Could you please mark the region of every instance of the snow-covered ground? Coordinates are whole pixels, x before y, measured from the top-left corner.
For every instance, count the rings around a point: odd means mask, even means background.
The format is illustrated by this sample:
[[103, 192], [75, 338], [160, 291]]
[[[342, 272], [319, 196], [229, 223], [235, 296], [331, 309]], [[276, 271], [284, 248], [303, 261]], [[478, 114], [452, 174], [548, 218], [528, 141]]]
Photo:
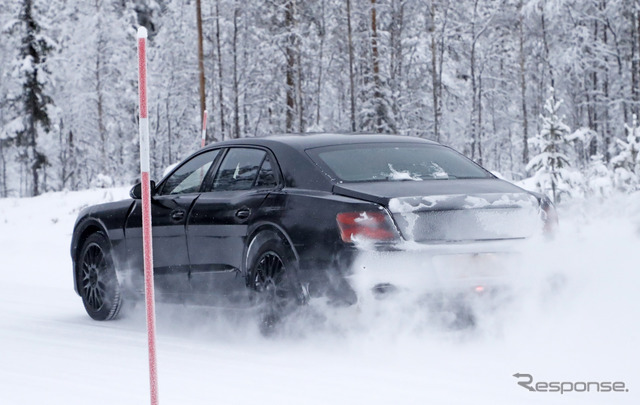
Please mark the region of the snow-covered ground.
[[[392, 300], [369, 302], [356, 309], [330, 310], [315, 302], [307, 312], [315, 314], [290, 321], [282, 334], [268, 339], [260, 335], [250, 312], [162, 304], [157, 307], [160, 404], [287, 404], [370, 403], [427, 404], [565, 403], [640, 404], [640, 194], [565, 206], [560, 208], [561, 230], [553, 243], [532, 241], [516, 265], [523, 278], [516, 300], [494, 311], [481, 313], [477, 328], [456, 330], [429, 321], [423, 308]], [[149, 402], [145, 322], [141, 305], [129, 309], [126, 317], [106, 323], [92, 321], [85, 313], [80, 298], [73, 292], [69, 246], [72, 224], [81, 206], [127, 196], [124, 189], [47, 194], [33, 199], [0, 199], [0, 404], [143, 404]], [[514, 373], [530, 373], [535, 381], [582, 382], [623, 381], [628, 392], [579, 392], [557, 393], [531, 392], [518, 385]], [[560, 275], [558, 284], [547, 284], [549, 274]], [[402, 263], [388, 271], [402, 271]]]

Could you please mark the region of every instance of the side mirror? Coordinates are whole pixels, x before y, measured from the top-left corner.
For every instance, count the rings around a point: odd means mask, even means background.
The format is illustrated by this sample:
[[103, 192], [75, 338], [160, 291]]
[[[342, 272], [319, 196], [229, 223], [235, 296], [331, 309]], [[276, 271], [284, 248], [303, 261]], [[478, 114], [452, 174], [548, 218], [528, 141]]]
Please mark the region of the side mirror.
[[[129, 194], [132, 199], [136, 199], [137, 200], [142, 198], [142, 186], [141, 182], [136, 183], [131, 189]], [[153, 197], [155, 195], [156, 191], [156, 186], [155, 181], [151, 180], [150, 183], [151, 196]]]

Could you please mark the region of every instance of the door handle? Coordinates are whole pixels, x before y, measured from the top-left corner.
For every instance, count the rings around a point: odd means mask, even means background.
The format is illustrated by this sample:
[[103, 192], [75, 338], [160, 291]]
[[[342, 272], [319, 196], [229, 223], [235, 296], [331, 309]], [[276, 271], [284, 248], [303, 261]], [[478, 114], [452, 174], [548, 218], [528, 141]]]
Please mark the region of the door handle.
[[177, 221], [184, 219], [185, 215], [185, 211], [183, 210], [176, 210], [171, 213], [171, 219]]
[[238, 210], [237, 210], [235, 214], [237, 218], [242, 219], [246, 219], [250, 216], [251, 212], [252, 211], [248, 208], [242, 208]]

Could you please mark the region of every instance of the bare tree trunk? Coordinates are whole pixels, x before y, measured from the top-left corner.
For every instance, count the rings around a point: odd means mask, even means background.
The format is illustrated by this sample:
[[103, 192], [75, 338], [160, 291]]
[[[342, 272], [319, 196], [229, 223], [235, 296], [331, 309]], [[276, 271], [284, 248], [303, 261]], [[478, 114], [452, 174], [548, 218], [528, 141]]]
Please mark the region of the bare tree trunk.
[[196, 14], [198, 37], [198, 60], [199, 82], [200, 110], [201, 114], [200, 123], [202, 123], [204, 118], [204, 110], [206, 109], [205, 92], [205, 76], [204, 67], [203, 44], [202, 22], [201, 7], [201, 0], [196, 0]]
[[62, 119], [60, 119], [60, 124], [58, 128], [58, 151], [59, 149], [58, 158], [60, 166], [60, 190], [64, 189], [67, 178], [67, 166], [69, 162], [67, 158], [68, 149], [64, 137], [64, 127]]
[[[623, 118], [625, 123], [629, 122], [629, 117], [632, 113], [633, 103], [633, 98], [635, 79], [635, 75], [636, 73], [634, 69], [635, 63], [636, 36], [637, 37], [635, 30], [636, 27], [635, 22], [635, 15], [632, 11], [630, 14], [631, 29], [630, 54], [630, 64], [631, 70], [629, 92], [629, 96], [628, 98], [621, 94], [624, 100], [623, 103]], [[624, 69], [620, 50], [618, 50], [619, 77], [624, 77], [623, 70]], [[618, 43], [617, 38], [615, 43]]]
[[[496, 120], [496, 115], [495, 98], [489, 96], [488, 101], [488, 106], [490, 110], [491, 128], [491, 132], [493, 140], [493, 146], [494, 168], [502, 173], [502, 154], [500, 150], [501, 143], [502, 139], [499, 140], [497, 136], [498, 132], [498, 126]], [[504, 73], [502, 60], [500, 66], [500, 72], [502, 76]]]
[[[590, 76], [591, 76], [592, 92], [592, 101], [590, 105], [591, 117], [590, 127], [594, 132], [598, 133], [599, 129], [598, 104], [599, 101], [598, 96], [598, 76], [594, 66], [594, 69]], [[597, 153], [598, 143], [598, 138], [594, 135], [589, 144], [589, 156], [593, 156]], [[599, 37], [598, 32], [599, 27], [597, 20], [594, 20], [594, 25], [593, 38], [594, 44], [598, 42]]]
[[477, 97], [478, 91], [476, 79], [476, 59], [475, 55], [476, 49], [476, 24], [478, 0], [475, 0], [474, 5], [473, 18], [471, 24], [471, 40], [472, 38], [470, 57], [470, 71], [472, 90], [472, 107], [470, 120], [471, 132], [471, 159], [476, 159], [476, 150], [478, 142], [478, 131], [476, 117], [478, 113]]
[[38, 170], [35, 165], [32, 165], [32, 182], [33, 180], [32, 187], [32, 196], [37, 196], [40, 194], [39, 181], [39, 175]]
[[[437, 94], [438, 105], [437, 106], [437, 113], [440, 121], [442, 117], [442, 108], [443, 98], [442, 94], [443, 90], [442, 80], [443, 70], [443, 66], [445, 47], [445, 33], [448, 20], [449, 1], [447, 0], [444, 6], [443, 14], [442, 19], [442, 24], [440, 36], [439, 55], [438, 67]], [[440, 138], [440, 133], [438, 133], [438, 137]]]
[[304, 104], [302, 86], [302, 58], [300, 49], [298, 41], [297, 48], [297, 55], [296, 62], [297, 60], [296, 79], [296, 99], [298, 111], [298, 132], [301, 133], [305, 132], [306, 126], [304, 115]]
[[76, 171], [78, 166], [76, 161], [75, 154], [75, 148], [73, 132], [70, 129], [67, 139], [68, 154], [67, 157], [70, 162], [71, 162], [72, 166], [71, 171], [68, 176], [69, 181], [71, 185], [71, 190], [77, 190]]
[[167, 120], [167, 146], [168, 160], [169, 164], [173, 164], [172, 147], [172, 135], [171, 114], [170, 104], [169, 100], [171, 100], [169, 94], [165, 102], [165, 109]]
[[[541, 26], [542, 30], [543, 42], [545, 54], [545, 59], [544, 63], [547, 67], [549, 72], [550, 79], [550, 83], [551, 87], [555, 90], [555, 81], [554, 77], [553, 70], [550, 60], [550, 52], [547, 37], [546, 23], [544, 5], [540, 5], [541, 17]], [[552, 96], [553, 102], [556, 103], [555, 91], [553, 91]]]
[[509, 155], [509, 162], [510, 164], [509, 169], [511, 176], [509, 177], [513, 178], [514, 169], [513, 158], [513, 147], [512, 134], [511, 129], [508, 130], [508, 134], [507, 143], [509, 152], [508, 157]]
[[404, 25], [404, 12], [405, 0], [392, 0], [391, 9], [391, 27], [389, 28], [391, 49], [389, 61], [390, 63], [390, 76], [392, 111], [395, 117], [399, 117], [402, 113], [398, 103], [398, 97], [403, 80], [402, 76], [403, 62], [403, 56], [402, 37]]
[[[6, 198], [8, 195], [8, 191], [6, 171], [6, 163], [7, 159], [5, 155], [5, 148], [4, 150], [5, 143], [4, 139], [0, 138], [0, 164], [2, 187], [0, 190], [0, 198]], [[0, 104], [0, 122], [4, 122], [4, 102]]]
[[376, 0], [371, 0], [371, 37], [372, 59], [374, 86], [374, 93], [376, 116], [375, 123], [376, 121], [376, 132], [380, 132], [382, 127], [382, 118], [380, 114], [381, 100], [381, 85], [379, 61], [378, 39], [377, 28], [376, 5]]
[[6, 172], [6, 160], [4, 150], [4, 141], [0, 138], [0, 166], [2, 177], [1, 175], [2, 183], [2, 187], [0, 197], [5, 198], [8, 196], [8, 192]]
[[316, 126], [320, 126], [320, 118], [322, 86], [323, 68], [323, 58], [325, 35], [325, 1], [323, 0], [321, 2], [321, 18], [320, 25], [318, 28], [320, 40], [319, 54], [318, 59], [318, 76], [316, 97], [317, 101], [316, 108]]
[[351, 15], [351, 0], [346, 0], [347, 12], [347, 21], [348, 39], [349, 61], [349, 69], [350, 91], [350, 109], [351, 129], [354, 133], [356, 130], [355, 107], [355, 98], [354, 75], [354, 54], [352, 38]]
[[632, 115], [640, 116], [640, 77], [639, 79], [640, 71], [640, 11], [637, 6], [635, 9], [635, 13], [632, 13], [632, 19], [631, 23], [632, 27], [632, 32], [631, 61], [632, 59], [631, 68], [631, 109]]
[[304, 117], [304, 107], [302, 85], [302, 62], [301, 41], [298, 33], [296, 4], [293, 0], [294, 22], [294, 28], [296, 56], [296, 100], [298, 115], [298, 132], [301, 133], [305, 132], [306, 123]]
[[[605, 104], [605, 108], [603, 110], [603, 124], [602, 126], [604, 142], [603, 151], [604, 161], [608, 163], [610, 159], [609, 149], [611, 141], [611, 138], [609, 124], [609, 112], [607, 107], [609, 102], [609, 79], [607, 69], [605, 69], [603, 73], [603, 92]], [[606, 50], [608, 41], [607, 34], [607, 27], [603, 26], [603, 39], [604, 47]], [[601, 7], [603, 14], [606, 12], [606, 0], [602, 0]], [[608, 56], [604, 55], [605, 66], [608, 66]]]
[[296, 62], [295, 51], [295, 35], [293, 31], [294, 27], [294, 7], [293, 2], [296, 0], [288, 0], [285, 6], [285, 25], [287, 29], [288, 37], [286, 43], [286, 47], [285, 51], [286, 55], [286, 70], [285, 74], [286, 78], [286, 115], [285, 124], [287, 133], [293, 132], [293, 128], [295, 113], [295, 103], [296, 99], [295, 94], [295, 66]]
[[102, 3], [100, 0], [94, 0], [95, 13], [98, 17], [97, 40], [95, 45], [96, 51], [94, 69], [94, 87], [96, 98], [96, 112], [98, 136], [100, 141], [99, 149], [100, 153], [100, 166], [102, 171], [109, 170], [107, 163], [107, 136], [104, 121], [104, 108], [103, 79], [102, 75], [103, 63], [102, 57], [106, 44], [100, 24], [100, 20], [103, 10], [101, 9]]
[[483, 92], [482, 81], [482, 72], [479, 73], [478, 80], [478, 94], [477, 99], [478, 97], [477, 104], [478, 116], [477, 120], [478, 124], [477, 131], [477, 138], [478, 160], [478, 164], [483, 165], [482, 136], [483, 132], [482, 119], [482, 96]]
[[39, 183], [39, 176], [38, 169], [42, 166], [42, 162], [40, 162], [40, 154], [37, 150], [36, 129], [35, 123], [35, 119], [32, 115], [29, 118], [29, 131], [30, 137], [29, 146], [32, 155], [31, 158], [32, 184], [32, 196], [37, 196], [40, 194]]
[[220, 130], [221, 140], [225, 140], [225, 113], [223, 89], [223, 73], [222, 52], [220, 36], [220, 21], [219, 4], [220, 0], [216, 0], [215, 10], [216, 14], [216, 19], [215, 17], [216, 25], [216, 39], [218, 74], [218, 98], [220, 121]]
[[233, 81], [234, 103], [234, 138], [240, 138], [239, 110], [239, 83], [238, 78], [237, 55], [237, 36], [238, 30], [237, 21], [240, 10], [237, 0], [236, 0], [234, 4], [233, 27], [232, 47], [233, 55]]
[[106, 144], [106, 131], [104, 121], [104, 99], [102, 89], [102, 77], [101, 73], [102, 67], [102, 57], [103, 42], [101, 34], [98, 41], [95, 65], [95, 72], [94, 76], [95, 80], [95, 85], [97, 108], [98, 132], [100, 141], [101, 165], [103, 170], [107, 167]]
[[26, 172], [26, 162], [20, 162], [19, 166], [20, 168], [19, 173], [20, 171], [19, 180], [19, 195], [23, 197], [26, 193], [27, 187], [27, 180], [25, 172]]
[[434, 115], [434, 137], [436, 142], [440, 142], [439, 119], [440, 112], [439, 107], [439, 76], [437, 68], [437, 48], [435, 34], [436, 27], [435, 18], [436, 8], [433, 0], [431, 0], [430, 9], [429, 8], [430, 23], [429, 30], [431, 38], [431, 53], [432, 75], [432, 95]]
[[521, 97], [522, 119], [523, 141], [522, 163], [525, 165], [529, 162], [528, 131], [528, 121], [526, 97], [526, 78], [525, 74], [526, 60], [526, 56], [524, 50], [524, 17], [522, 9], [523, 3], [521, 0], [518, 7], [519, 15], [519, 50], [520, 56], [519, 60], [520, 68], [520, 83]]
[[[160, 116], [161, 118], [160, 111], [161, 104], [159, 99], [157, 99], [155, 107], [156, 109], [156, 117], [159, 117], [155, 121], [155, 126], [152, 133], [156, 134], [160, 134], [160, 125], [161, 123]], [[161, 156], [161, 159], [153, 159], [153, 163], [157, 173], [161, 175], [163, 170], [166, 166], [166, 162], [164, 160], [164, 156]], [[152, 150], [159, 150], [161, 147], [156, 145], [162, 145], [161, 139], [156, 136], [152, 137], [153, 146]]]
[[[248, 41], [247, 39], [248, 35], [248, 18], [245, 16], [242, 20], [242, 53], [243, 57], [241, 65], [242, 67], [242, 72], [241, 76], [246, 80], [246, 76], [247, 66], [249, 59], [249, 53], [247, 45]], [[247, 101], [246, 93], [244, 93], [242, 99], [243, 128], [244, 135], [248, 135], [251, 131], [252, 132], [250, 127], [249, 116], [248, 108], [249, 104]], [[255, 126], [259, 125], [260, 117], [259, 116]], [[260, 116], [262, 113], [260, 111]]]

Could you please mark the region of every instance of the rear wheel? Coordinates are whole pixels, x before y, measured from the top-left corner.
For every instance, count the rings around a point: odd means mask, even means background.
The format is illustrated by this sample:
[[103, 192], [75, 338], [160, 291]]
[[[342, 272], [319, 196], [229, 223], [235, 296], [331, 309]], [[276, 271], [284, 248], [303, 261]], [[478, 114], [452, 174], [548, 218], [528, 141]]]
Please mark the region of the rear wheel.
[[262, 312], [260, 329], [263, 333], [268, 334], [274, 331], [278, 323], [288, 314], [292, 312], [305, 301], [303, 290], [297, 278], [297, 264], [294, 256], [290, 250], [279, 237], [267, 238], [259, 236], [256, 240], [261, 244], [248, 255], [249, 285], [255, 292], [257, 300], [261, 305]]
[[109, 320], [116, 317], [120, 309], [122, 301], [120, 287], [117, 278], [107, 239], [102, 233], [97, 233], [88, 237], [83, 246], [78, 261], [78, 270], [79, 289], [86, 312], [95, 320]]

